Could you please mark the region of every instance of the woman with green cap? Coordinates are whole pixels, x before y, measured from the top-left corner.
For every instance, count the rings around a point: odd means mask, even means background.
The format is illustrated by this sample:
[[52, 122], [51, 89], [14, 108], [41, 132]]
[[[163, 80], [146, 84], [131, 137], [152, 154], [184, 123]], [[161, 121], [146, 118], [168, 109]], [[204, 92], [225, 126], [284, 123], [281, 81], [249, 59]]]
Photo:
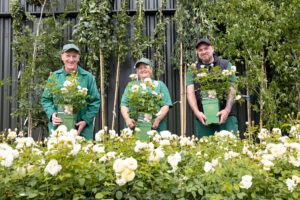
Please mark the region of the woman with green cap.
[[[172, 104], [170, 96], [168, 89], [165, 84], [161, 81], [157, 81], [158, 84], [156, 88], [155, 87], [155, 92], [163, 94], [162, 97], [162, 102], [159, 106], [159, 111], [160, 114], [156, 117], [152, 123], [152, 129], [156, 130], [159, 132], [165, 130], [166, 130], [166, 120], [165, 116], [166, 116]], [[136, 71], [139, 78], [140, 79], [133, 84], [137, 84], [144, 83], [145, 79], [150, 78], [151, 78], [153, 70], [153, 68], [152, 64], [150, 60], [146, 58], [141, 58], [135, 65]], [[129, 92], [129, 90], [127, 86], [122, 97], [121, 102], [121, 113], [125, 121], [125, 126], [130, 128], [134, 128], [135, 126], [136, 119], [131, 118], [130, 113], [129, 115], [130, 109], [128, 103], [129, 99], [128, 99], [127, 95]], [[152, 80], [153, 83], [156, 80]]]

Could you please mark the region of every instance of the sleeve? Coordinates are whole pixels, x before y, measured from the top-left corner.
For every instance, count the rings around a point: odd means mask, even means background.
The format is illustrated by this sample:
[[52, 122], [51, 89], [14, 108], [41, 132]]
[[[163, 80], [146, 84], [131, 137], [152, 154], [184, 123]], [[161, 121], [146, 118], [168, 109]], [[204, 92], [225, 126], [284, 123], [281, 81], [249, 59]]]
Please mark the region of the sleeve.
[[169, 92], [168, 88], [167, 87], [163, 82], [159, 81], [160, 87], [160, 93], [164, 94], [163, 95], [162, 100], [163, 102], [161, 106], [165, 106], [166, 105], [170, 106], [170, 108], [173, 106]]
[[[231, 81], [233, 83], [237, 81], [236, 75], [234, 74], [233, 75], [229, 75], [228, 77], [230, 83]], [[227, 69], [228, 70], [230, 71], [232, 66], [232, 63], [230, 62], [228, 62]]]
[[186, 84], [187, 86], [190, 85], [194, 84], [194, 81], [192, 80], [193, 78], [193, 74], [190, 70], [189, 68], [187, 73], [186, 80]]
[[121, 103], [120, 106], [124, 106], [128, 107], [128, 97], [127, 96], [129, 93], [128, 84], [125, 89], [121, 99]]
[[93, 123], [93, 120], [99, 111], [101, 101], [99, 92], [98, 91], [97, 87], [96, 82], [93, 76], [91, 75], [89, 78], [89, 82], [90, 82], [88, 90], [88, 95], [92, 96], [88, 103], [86, 112], [81, 116], [81, 119], [85, 121], [88, 125], [89, 124]]
[[41, 104], [49, 120], [51, 120], [51, 117], [52, 115], [55, 111], [53, 99], [53, 94], [50, 94], [47, 90], [47, 89], [49, 86], [50, 81], [50, 77], [49, 77], [46, 84], [45, 88], [43, 92], [41, 100]]

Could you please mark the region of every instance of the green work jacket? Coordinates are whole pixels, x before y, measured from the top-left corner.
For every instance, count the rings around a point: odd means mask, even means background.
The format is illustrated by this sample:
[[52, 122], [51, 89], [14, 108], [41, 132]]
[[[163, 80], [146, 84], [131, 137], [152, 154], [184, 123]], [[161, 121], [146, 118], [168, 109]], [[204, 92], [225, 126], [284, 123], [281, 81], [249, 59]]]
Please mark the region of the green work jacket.
[[[83, 88], [88, 88], [88, 95], [92, 97], [87, 99], [87, 105], [78, 113], [77, 118], [77, 122], [81, 121], [85, 121], [87, 124], [83, 130], [80, 135], [84, 137], [88, 140], [93, 139], [93, 119], [97, 114], [99, 110], [101, 100], [100, 99], [100, 95], [97, 89], [96, 82], [92, 74], [78, 66], [78, 79], [79, 85]], [[42, 97], [41, 102], [42, 106], [48, 117], [50, 121], [48, 125], [49, 131], [49, 137], [51, 134], [51, 129], [56, 129], [58, 126], [54, 127], [51, 121], [51, 117], [54, 112], [57, 112], [57, 105], [54, 104], [53, 100], [54, 96], [47, 93], [45, 88]], [[64, 67], [51, 74], [57, 79], [59, 83], [58, 85], [62, 86], [65, 81], [67, 76], [71, 75], [65, 71]], [[46, 88], [49, 83], [49, 78], [46, 86]]]
[[[168, 106], [171, 108], [172, 108], [172, 103], [169, 92], [167, 87], [162, 81], [158, 81], [158, 85], [155, 89], [155, 92], [164, 94], [163, 95], [162, 100], [163, 103], [160, 105], [158, 105], [159, 109], [162, 107], [167, 105]], [[125, 106], [129, 108], [129, 112], [132, 109], [128, 106], [128, 102], [129, 100], [127, 96], [125, 96], [129, 94], [129, 90], [127, 86], [126, 88], [121, 99], [121, 105], [119, 106]], [[166, 130], [166, 116], [165, 118], [161, 120], [159, 125], [157, 129], [155, 129], [159, 132], [165, 130]], [[136, 84], [140, 84], [141, 82], [140, 80], [133, 83], [129, 83], [133, 85]], [[127, 128], [126, 122], [124, 126]], [[134, 120], [137, 121], [137, 119]], [[156, 117], [155, 115], [154, 118]], [[153, 79], [152, 81], [154, 81]]]

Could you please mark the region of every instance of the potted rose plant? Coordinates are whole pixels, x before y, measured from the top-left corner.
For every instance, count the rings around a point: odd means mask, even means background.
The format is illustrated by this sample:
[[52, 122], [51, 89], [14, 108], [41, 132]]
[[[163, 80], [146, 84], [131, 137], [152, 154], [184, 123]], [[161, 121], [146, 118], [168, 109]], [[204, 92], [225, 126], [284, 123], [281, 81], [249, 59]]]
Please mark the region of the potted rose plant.
[[227, 96], [230, 90], [230, 87], [234, 87], [237, 83], [234, 77], [236, 73], [236, 67], [232, 66], [228, 69], [222, 70], [217, 66], [211, 68], [210, 70], [203, 65], [202, 65], [197, 70], [196, 64], [194, 63], [190, 65], [190, 72], [194, 74], [193, 81], [199, 85], [198, 92], [200, 92], [201, 100], [203, 106], [203, 110], [206, 117], [207, 118], [206, 123], [208, 124], [219, 123], [220, 118], [215, 115], [220, 111], [220, 101], [227, 99]]
[[128, 105], [130, 109], [129, 113], [131, 118], [135, 119], [136, 123], [136, 127], [138, 128], [136, 132], [137, 135], [140, 140], [148, 140], [149, 138], [147, 132], [151, 130], [153, 119], [155, 115], [158, 115], [159, 109], [158, 105], [162, 103], [162, 94], [155, 91], [155, 89], [158, 85], [158, 82], [148, 78], [145, 79], [144, 83], [140, 81], [137, 81], [137, 77], [131, 77], [132, 81], [128, 84], [127, 88], [129, 92], [126, 96], [128, 99]]
[[52, 96], [53, 100], [57, 113], [57, 117], [62, 119], [62, 124], [66, 126], [68, 130], [75, 128], [75, 124], [77, 119], [77, 115], [80, 110], [87, 104], [87, 99], [91, 97], [88, 94], [87, 96], [88, 90], [87, 88], [82, 88], [79, 84], [78, 78], [76, 73], [71, 73], [71, 76], [68, 77], [63, 84], [59, 84], [59, 83], [55, 76], [50, 76], [49, 80], [49, 84], [45, 87], [48, 95]]

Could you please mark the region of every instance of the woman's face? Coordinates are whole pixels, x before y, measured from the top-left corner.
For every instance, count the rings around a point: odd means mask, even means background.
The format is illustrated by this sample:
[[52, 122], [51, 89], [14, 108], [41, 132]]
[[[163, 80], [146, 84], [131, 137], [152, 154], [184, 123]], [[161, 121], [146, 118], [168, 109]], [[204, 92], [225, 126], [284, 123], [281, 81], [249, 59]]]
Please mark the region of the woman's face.
[[140, 63], [137, 68], [137, 73], [140, 78], [140, 79], [151, 78], [152, 71], [152, 67], [149, 66], [143, 63]]

